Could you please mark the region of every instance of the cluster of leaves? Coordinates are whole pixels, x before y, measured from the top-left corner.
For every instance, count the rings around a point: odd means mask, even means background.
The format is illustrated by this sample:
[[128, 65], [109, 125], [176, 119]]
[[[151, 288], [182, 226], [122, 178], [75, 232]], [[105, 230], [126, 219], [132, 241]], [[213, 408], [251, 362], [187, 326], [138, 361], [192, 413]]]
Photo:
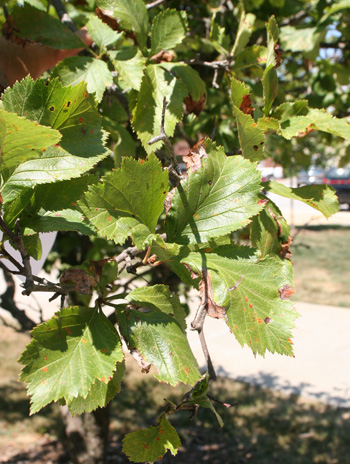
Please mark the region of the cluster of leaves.
[[[262, 185], [257, 163], [265, 157], [266, 136], [272, 132], [284, 140], [299, 138], [317, 130], [350, 141], [350, 129], [345, 119], [339, 119], [322, 109], [310, 107], [308, 100], [287, 100], [275, 106], [276, 99], [281, 100], [278, 77], [281, 61], [278, 38], [288, 47], [293, 41], [293, 26], [279, 30], [274, 16], [266, 23], [266, 45], [249, 45], [260, 20], [253, 12], [262, 1], [245, 1], [237, 10], [240, 14], [233, 43], [213, 14], [206, 44], [226, 58], [224, 82], [229, 83], [230, 97], [218, 122], [218, 145], [208, 138], [201, 141], [183, 158], [187, 165], [187, 177], [170, 185], [169, 178], [176, 168], [164, 150], [163, 139], [148, 143], [163, 131], [169, 138], [182, 123], [185, 108], [188, 125], [182, 128], [184, 137], [191, 138], [212, 113], [206, 111], [196, 120], [189, 112], [200, 114], [207, 96], [213, 112], [213, 92], [188, 62], [173, 60], [183, 52], [183, 43], [193, 18], [188, 18], [185, 9], [162, 9], [159, 13], [148, 12], [143, 0], [103, 0], [98, 3], [101, 18], [85, 11], [86, 26], [96, 46], [81, 56], [65, 59], [52, 72], [49, 80], [25, 78], [3, 93], [0, 110], [0, 157], [2, 219], [15, 234], [20, 227], [27, 252], [37, 260], [41, 254], [40, 232], [71, 231], [112, 241], [116, 248], [131, 242], [140, 253], [147, 251], [144, 264], [166, 263], [181, 280], [199, 290], [202, 307], [209, 316], [224, 320], [240, 344], [249, 346], [255, 355], [270, 352], [293, 356], [292, 331], [297, 314], [289, 300], [293, 285], [289, 228], [277, 206], [261, 194], [262, 189], [305, 202], [328, 217], [337, 211], [338, 205], [333, 190], [325, 185], [291, 189], [274, 182]], [[169, 449], [174, 455], [180, 445], [179, 436], [165, 417], [185, 405], [213, 408], [207, 396], [209, 380], [201, 376], [198, 364], [187, 342], [185, 312], [176, 294], [172, 294], [166, 285], [147, 286], [124, 293], [118, 292], [118, 258], [87, 262], [62, 274], [61, 285], [72, 283], [77, 294], [99, 294], [94, 304], [64, 308], [33, 330], [31, 342], [20, 358], [23, 368], [20, 379], [28, 384], [32, 414], [54, 400], [67, 405], [73, 415], [105, 406], [120, 391], [125, 365], [122, 340], [145, 372], [154, 364], [159, 380], [175, 385], [181, 382], [195, 387], [179, 406], [173, 405], [159, 418], [157, 426], [131, 434], [124, 440], [124, 451], [134, 462], [155, 461]], [[13, 11], [14, 20], [22, 36], [55, 48], [75, 48], [80, 45], [76, 36], [51, 15], [26, 3]], [[250, 246], [241, 246], [234, 242], [233, 233], [247, 226], [250, 231]], [[108, 306], [115, 310], [116, 326], [105, 316], [104, 309]], [[115, 149], [115, 169], [110, 169], [111, 148]], [[237, 146], [240, 154], [228, 156]], [[109, 14], [109, 26], [105, 21], [105, 8]], [[115, 90], [118, 98], [111, 98], [110, 90]], [[167, 104], [164, 118], [163, 103], [165, 97]], [[225, 139], [224, 131], [233, 133]]]

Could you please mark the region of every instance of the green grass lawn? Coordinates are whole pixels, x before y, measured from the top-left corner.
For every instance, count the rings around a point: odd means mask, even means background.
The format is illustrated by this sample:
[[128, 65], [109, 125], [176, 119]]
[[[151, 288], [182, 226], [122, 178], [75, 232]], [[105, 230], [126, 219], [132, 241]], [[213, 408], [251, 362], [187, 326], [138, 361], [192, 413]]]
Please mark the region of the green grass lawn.
[[350, 227], [332, 226], [310, 226], [303, 229], [297, 229], [294, 233], [295, 238], [292, 246], [295, 282], [295, 286], [296, 294], [292, 297], [296, 301], [303, 301], [312, 303], [337, 306], [350, 307]]
[[[284, 464], [349, 464], [350, 410], [332, 407], [316, 402], [307, 402], [296, 395], [284, 395], [241, 382], [220, 378], [213, 386], [211, 395], [222, 401], [239, 404], [228, 409], [218, 403], [217, 409], [224, 419], [225, 425], [221, 430], [215, 417], [210, 411], [201, 409], [196, 417], [190, 420], [190, 412], [182, 411], [169, 418], [180, 434], [182, 445], [177, 456], [166, 455], [162, 463], [195, 464], [202, 463], [219, 464], [225, 463]], [[69, 462], [65, 448], [56, 440], [61, 438], [62, 428], [57, 404], [48, 406], [39, 413], [29, 418], [29, 401], [26, 397], [24, 386], [16, 382], [20, 367], [15, 361], [29, 339], [27, 335], [15, 333], [12, 329], [0, 326], [1, 333], [0, 352], [0, 447], [2, 451], [0, 462], [40, 464], [47, 462], [64, 464]], [[127, 362], [129, 372], [124, 379], [122, 393], [113, 401], [109, 458], [109, 462], [127, 464], [127, 460], [121, 452], [121, 441], [125, 433], [154, 424], [158, 416], [165, 408], [164, 397], [177, 402], [189, 388], [182, 387], [175, 389], [160, 383], [150, 375], [140, 374], [133, 359], [128, 357]]]

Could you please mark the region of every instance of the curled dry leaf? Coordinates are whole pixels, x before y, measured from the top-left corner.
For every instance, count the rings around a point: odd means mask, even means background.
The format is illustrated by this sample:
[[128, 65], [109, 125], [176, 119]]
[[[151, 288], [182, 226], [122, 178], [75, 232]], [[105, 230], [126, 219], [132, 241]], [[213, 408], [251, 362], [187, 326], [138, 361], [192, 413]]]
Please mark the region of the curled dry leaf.
[[306, 136], [312, 132], [315, 131], [315, 128], [312, 127], [312, 124], [311, 124], [303, 131], [301, 131], [296, 134], [296, 137], [301, 138], [305, 137]]
[[186, 111], [188, 114], [192, 113], [196, 115], [197, 116], [199, 116], [203, 109], [204, 109], [206, 101], [206, 93], [203, 93], [199, 100], [195, 101], [193, 100], [191, 95], [188, 95], [185, 99], [185, 103]]
[[139, 350], [135, 348], [130, 350], [130, 353], [136, 361], [141, 370], [142, 373], [147, 373], [149, 372], [151, 367], [151, 363], [147, 362], [142, 355]]
[[201, 163], [202, 159], [208, 158], [208, 155], [205, 149], [205, 139], [201, 139], [198, 143], [191, 148], [187, 155], [182, 156], [183, 160], [187, 166], [187, 170], [191, 168], [192, 172], [196, 172], [201, 166]]
[[290, 250], [290, 246], [293, 240], [291, 236], [289, 236], [287, 242], [282, 243], [281, 246], [280, 256], [285, 259], [286, 259], [290, 260], [292, 257], [292, 253]]
[[170, 62], [173, 60], [174, 56], [172, 53], [165, 51], [161, 51], [154, 55], [150, 58], [153, 62], [157, 64], [163, 62]]
[[176, 190], [176, 188], [173, 188], [168, 192], [164, 202], [164, 205], [166, 216], [171, 207], [171, 203]]
[[62, 275], [60, 279], [61, 284], [73, 283], [75, 288], [75, 292], [82, 294], [90, 294], [92, 290], [97, 284], [96, 279], [92, 276], [87, 274], [83, 269], [77, 268], [72, 268], [65, 271]]
[[[226, 308], [215, 303], [214, 298], [212, 284], [210, 275], [207, 268], [202, 268], [202, 276], [201, 280], [199, 284], [199, 289], [201, 300], [201, 305], [205, 308], [207, 313], [210, 317], [218, 319], [227, 318], [226, 312]], [[200, 275], [192, 269], [189, 265], [185, 264], [185, 267], [190, 271], [192, 279], [197, 279]]]
[[106, 263], [113, 261], [114, 261], [114, 258], [105, 258], [107, 259], [96, 260], [98, 261], [89, 260], [90, 265], [89, 270], [90, 271], [93, 273], [97, 280], [98, 281], [100, 280], [102, 273], [103, 267], [104, 267]]
[[205, 267], [202, 271], [202, 279], [199, 284], [199, 288], [201, 299], [201, 304], [207, 309], [207, 313], [210, 317], [218, 319], [223, 319], [221, 318], [227, 319], [226, 308], [215, 303], [214, 299], [213, 290], [210, 274]]
[[278, 289], [280, 296], [280, 297], [282, 300], [286, 300], [290, 298], [295, 292], [295, 291], [290, 285], [286, 284], [285, 284], [282, 288]]

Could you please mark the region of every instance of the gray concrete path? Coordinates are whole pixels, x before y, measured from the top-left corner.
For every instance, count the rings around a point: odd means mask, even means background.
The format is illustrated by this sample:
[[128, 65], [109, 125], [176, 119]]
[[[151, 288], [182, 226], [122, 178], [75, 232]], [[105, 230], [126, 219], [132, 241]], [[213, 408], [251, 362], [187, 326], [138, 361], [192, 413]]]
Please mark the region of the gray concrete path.
[[[322, 401], [332, 405], [343, 407], [350, 407], [350, 309], [344, 308], [317, 305], [299, 302], [295, 305], [301, 317], [297, 319], [293, 338], [295, 358], [268, 353], [264, 358], [260, 356], [254, 357], [250, 348], [246, 346], [242, 348], [223, 321], [207, 318], [204, 326], [204, 330], [209, 350], [217, 374], [275, 389], [288, 393], [296, 393], [304, 397]], [[190, 344], [196, 356], [200, 361], [200, 365], [204, 365], [204, 359], [197, 333], [189, 332]]]

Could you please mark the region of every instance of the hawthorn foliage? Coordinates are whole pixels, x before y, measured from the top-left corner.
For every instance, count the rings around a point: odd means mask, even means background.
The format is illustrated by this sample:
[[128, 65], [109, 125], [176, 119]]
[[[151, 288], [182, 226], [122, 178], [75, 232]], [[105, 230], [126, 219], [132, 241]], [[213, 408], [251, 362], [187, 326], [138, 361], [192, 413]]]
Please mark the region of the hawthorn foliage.
[[[156, 461], [168, 450], [175, 455], [181, 440], [167, 417], [182, 408], [210, 407], [223, 425], [207, 394], [215, 373], [202, 333], [205, 316], [222, 319], [240, 344], [249, 346], [255, 356], [271, 352], [293, 357], [292, 332], [297, 314], [290, 299], [293, 285], [289, 227], [277, 206], [261, 190], [303, 201], [329, 217], [339, 209], [333, 189], [326, 185], [288, 188], [273, 181], [263, 185], [257, 163], [271, 155], [283, 162], [287, 157], [273, 146], [288, 148], [293, 159], [292, 140], [300, 144], [304, 137], [327, 137], [337, 142], [350, 140], [350, 130], [343, 96], [334, 91], [337, 85], [348, 85], [341, 54], [333, 64], [319, 54], [330, 27], [345, 32], [339, 15], [349, 11], [347, 2], [338, 2], [321, 11], [319, 1], [316, 10], [304, 2], [245, 0], [241, 2], [202, 2], [195, 6], [180, 1], [146, 5], [143, 0], [101, 0], [84, 4], [67, 3], [68, 13], [78, 24], [85, 25], [94, 43], [79, 55], [64, 59], [42, 79], [25, 78], [3, 92], [0, 109], [0, 145], [2, 257], [11, 258], [7, 242], [20, 251], [23, 263], [12, 261], [25, 279], [24, 292], [47, 291], [62, 297], [62, 307], [53, 317], [34, 328], [31, 342], [18, 360], [23, 364], [20, 380], [28, 384], [32, 415], [53, 401], [66, 404], [73, 415], [106, 406], [120, 390], [125, 368], [124, 351], [129, 350], [145, 373], [154, 365], [157, 379], [175, 386], [180, 382], [192, 387], [179, 405], [170, 402], [154, 426], [126, 435], [123, 449], [132, 462]], [[65, 270], [56, 284], [32, 275], [29, 257], [40, 258], [42, 232], [70, 232], [108, 243], [108, 254]], [[75, 34], [56, 17], [56, 11], [37, 1], [9, 6], [17, 36], [57, 49], [84, 47]], [[129, 290], [124, 270], [135, 273], [142, 266], [151, 271], [162, 262], [183, 282], [199, 291], [200, 304], [191, 328], [198, 331], [208, 364], [208, 373], [203, 376], [186, 337], [186, 313], [178, 296], [164, 282]], [[181, 172], [173, 143], [180, 138], [194, 145], [183, 157], [187, 170]], [[311, 63], [317, 63], [319, 74], [309, 76], [319, 93], [303, 89]], [[82, 304], [67, 306], [64, 297], [71, 292], [80, 295]], [[331, 106], [343, 117], [336, 117], [324, 108]], [[297, 100], [291, 86], [300, 84]], [[246, 237], [244, 246], [239, 238], [243, 229]], [[334, 73], [322, 74], [332, 64]], [[299, 56], [305, 60], [295, 68]]]

